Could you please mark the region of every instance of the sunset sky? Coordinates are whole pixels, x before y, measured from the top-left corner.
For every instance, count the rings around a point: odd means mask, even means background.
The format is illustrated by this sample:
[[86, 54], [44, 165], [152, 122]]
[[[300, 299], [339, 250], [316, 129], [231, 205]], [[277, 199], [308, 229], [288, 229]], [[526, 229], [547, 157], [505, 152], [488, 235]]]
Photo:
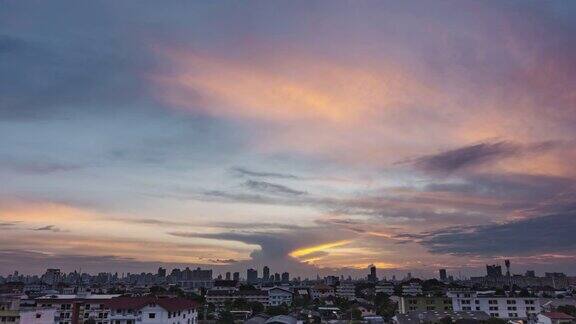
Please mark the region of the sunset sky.
[[37, 273], [48, 267], [89, 271], [154, 271], [159, 266], [198, 266], [214, 268], [216, 273], [269, 265], [273, 272], [287, 271], [304, 276], [333, 273], [360, 275], [373, 263], [382, 275], [402, 274], [431, 275], [441, 267], [456, 275], [482, 274], [484, 265], [510, 258], [513, 271], [564, 271], [576, 275], [576, 1], [42, 1], [0, 1], [0, 273]]

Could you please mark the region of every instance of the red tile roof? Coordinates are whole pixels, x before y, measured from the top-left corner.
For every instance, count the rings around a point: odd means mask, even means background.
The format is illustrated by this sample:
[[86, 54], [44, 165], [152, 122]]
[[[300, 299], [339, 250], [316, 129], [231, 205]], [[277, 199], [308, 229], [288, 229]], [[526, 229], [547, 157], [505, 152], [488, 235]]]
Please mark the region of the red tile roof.
[[195, 309], [197, 304], [194, 301], [182, 298], [158, 298], [150, 296], [145, 297], [120, 297], [114, 298], [106, 302], [107, 307], [111, 309], [131, 309], [135, 310], [140, 309], [150, 304], [156, 304], [168, 311], [173, 312], [191, 309]]
[[545, 312], [541, 314], [551, 319], [565, 319], [567, 320], [574, 319], [574, 317], [564, 313], [560, 312]]

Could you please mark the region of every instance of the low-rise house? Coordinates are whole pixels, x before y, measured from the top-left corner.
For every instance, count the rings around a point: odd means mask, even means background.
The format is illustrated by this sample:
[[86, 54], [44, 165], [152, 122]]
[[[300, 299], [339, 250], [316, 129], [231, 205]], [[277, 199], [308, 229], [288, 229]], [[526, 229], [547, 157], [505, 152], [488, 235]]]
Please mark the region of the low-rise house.
[[543, 312], [545, 313], [538, 314], [537, 317], [537, 324], [567, 324], [572, 323], [575, 319], [574, 317], [564, 313], [560, 312]]

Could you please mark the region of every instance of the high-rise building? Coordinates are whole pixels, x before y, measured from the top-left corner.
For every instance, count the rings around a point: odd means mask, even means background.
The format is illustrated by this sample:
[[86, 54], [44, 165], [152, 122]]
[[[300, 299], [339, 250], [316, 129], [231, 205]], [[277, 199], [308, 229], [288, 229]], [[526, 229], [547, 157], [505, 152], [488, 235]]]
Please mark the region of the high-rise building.
[[527, 270], [525, 274], [526, 277], [535, 278], [536, 276], [535, 271], [533, 270]]
[[162, 278], [166, 277], [167, 270], [165, 268], [159, 267], [158, 270], [157, 275]]
[[231, 273], [230, 272], [226, 272], [225, 276], [226, 280], [231, 280]]
[[238, 272], [234, 272], [233, 275], [233, 280], [238, 281], [240, 281], [240, 273]]
[[283, 272], [281, 278], [282, 283], [289, 283], [290, 279], [289, 278], [289, 273], [287, 272]]
[[440, 281], [445, 282], [447, 281], [447, 273], [446, 269], [440, 269], [439, 271], [439, 275]]
[[53, 269], [47, 269], [44, 275], [42, 276], [43, 282], [49, 285], [54, 285], [60, 282], [61, 280], [61, 273], [60, 269], [56, 269], [52, 268]]
[[270, 270], [268, 266], [264, 266], [263, 269], [263, 276], [262, 278], [264, 282], [269, 282], [270, 280]]
[[502, 267], [499, 265], [486, 265], [487, 276], [493, 278], [498, 278], [503, 276], [502, 273]]
[[280, 274], [279, 273], [275, 273], [274, 276], [274, 282], [280, 282], [281, 280]]
[[377, 272], [376, 272], [377, 270], [375, 265], [371, 265], [370, 268], [370, 274], [368, 276], [368, 280], [372, 282], [376, 282], [378, 281]]
[[247, 269], [247, 283], [249, 284], [253, 284], [258, 282], [258, 273], [256, 269], [249, 268], [251, 269]]

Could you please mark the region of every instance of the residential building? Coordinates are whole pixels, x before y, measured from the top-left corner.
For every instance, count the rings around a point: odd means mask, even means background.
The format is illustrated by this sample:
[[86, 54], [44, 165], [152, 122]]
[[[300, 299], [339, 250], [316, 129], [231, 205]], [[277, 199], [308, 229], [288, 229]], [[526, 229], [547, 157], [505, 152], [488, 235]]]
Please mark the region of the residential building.
[[537, 324], [568, 324], [572, 323], [575, 319], [574, 317], [564, 313], [560, 312], [543, 312], [545, 313], [538, 314], [537, 317]]
[[486, 313], [479, 311], [416, 311], [403, 314], [398, 314], [393, 317], [393, 324], [418, 324], [422, 323], [437, 324], [443, 323], [443, 319], [450, 317], [454, 322], [473, 323], [478, 323], [487, 321], [489, 317]]
[[454, 311], [481, 311], [485, 312], [491, 316], [504, 319], [525, 319], [541, 312], [541, 306], [538, 298], [534, 297], [518, 297], [504, 296], [489, 294], [480, 294], [476, 292], [457, 291], [448, 293], [448, 297], [452, 298], [452, 306]]
[[399, 312], [402, 314], [415, 311], [452, 311], [452, 299], [447, 297], [409, 297], [405, 296], [400, 298], [399, 307]]
[[395, 288], [394, 284], [390, 282], [382, 281], [375, 286], [375, 292], [376, 294], [383, 293], [389, 295], [387, 296], [392, 296], [394, 293]]
[[421, 295], [422, 293], [422, 287], [419, 283], [415, 282], [409, 282], [411, 283], [403, 284], [402, 287], [402, 295], [405, 296], [414, 296]]
[[322, 299], [330, 297], [335, 296], [335, 291], [333, 287], [325, 284], [317, 284], [313, 286], [312, 286], [310, 290], [310, 293], [313, 300], [316, 299]]
[[34, 303], [31, 305], [26, 304], [22, 298], [24, 297], [18, 294], [14, 295], [9, 295], [0, 297], [0, 323], [21, 324], [53, 324], [56, 311], [56, 308], [36, 308]]
[[268, 305], [271, 306], [278, 306], [283, 304], [289, 306], [292, 304], [293, 294], [293, 292], [288, 289], [287, 289], [280, 287], [274, 287], [270, 289], [268, 289]]
[[257, 302], [261, 303], [266, 306], [269, 300], [268, 291], [256, 290], [247, 290], [231, 291], [213, 290], [209, 290], [206, 294], [206, 301], [219, 306], [223, 305], [227, 301], [233, 301], [240, 298], [245, 299], [249, 302]]
[[80, 324], [92, 318], [98, 324], [111, 324], [109, 320], [109, 310], [104, 306], [105, 302], [120, 295], [100, 295], [85, 293], [76, 295], [48, 295], [37, 298], [36, 303], [37, 307], [42, 308], [55, 308], [54, 323], [63, 324]]
[[112, 299], [105, 304], [110, 311], [110, 324], [171, 324], [175, 323], [184, 324], [196, 324], [198, 319], [196, 307], [196, 303], [190, 300], [181, 298], [133, 297], [120, 297]]
[[348, 299], [354, 299], [355, 297], [355, 285], [352, 283], [342, 282], [337, 286], [336, 291], [336, 296], [341, 297]]

